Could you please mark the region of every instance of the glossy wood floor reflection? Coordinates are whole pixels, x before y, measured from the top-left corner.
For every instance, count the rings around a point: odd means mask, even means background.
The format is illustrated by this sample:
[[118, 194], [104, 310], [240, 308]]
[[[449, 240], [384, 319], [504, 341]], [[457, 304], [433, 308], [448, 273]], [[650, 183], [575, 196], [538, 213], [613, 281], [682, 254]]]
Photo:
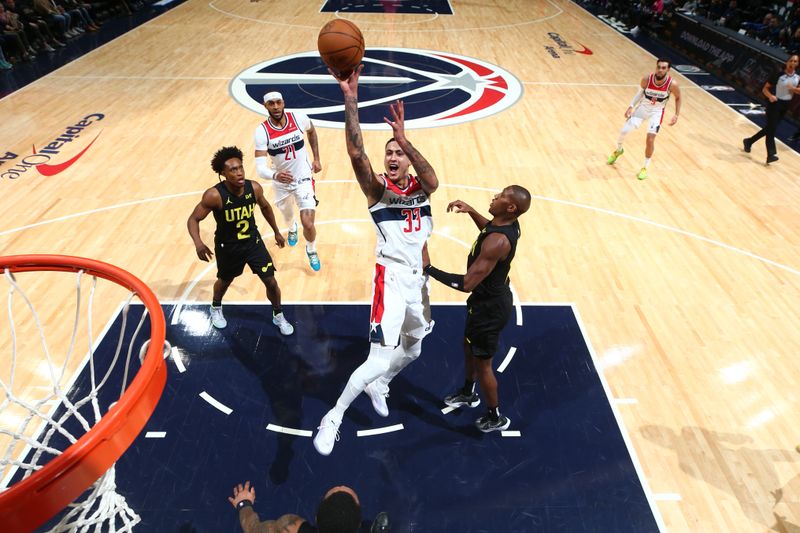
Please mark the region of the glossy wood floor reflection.
[[[654, 67], [654, 57], [574, 4], [564, 0], [513, 0], [493, 3], [453, 2], [453, 16], [339, 13], [362, 28], [368, 47], [412, 48], [456, 54], [500, 66], [522, 82], [523, 96], [509, 109], [472, 122], [409, 131], [409, 137], [435, 167], [443, 185], [433, 197], [435, 232], [429, 244], [433, 261], [443, 269], [463, 271], [467, 249], [477, 233], [467, 217], [444, 212], [448, 202], [459, 198], [485, 211], [493, 193], [511, 182], [524, 185], [536, 196], [531, 210], [522, 220], [523, 235], [511, 275], [521, 302], [572, 302], [579, 314], [668, 531], [796, 531], [800, 526], [800, 456], [794, 449], [800, 438], [796, 376], [800, 375], [800, 177], [800, 157], [779, 144], [780, 162], [765, 167], [763, 144], [744, 155], [740, 139], [755, 132], [754, 125], [675, 72], [684, 100], [679, 124], [659, 132], [648, 181], [634, 178], [643, 160], [645, 131], [628, 135], [625, 154], [613, 168], [605, 164], [638, 81]], [[184, 223], [203, 190], [217, 182], [207, 163], [220, 145], [238, 144], [245, 152], [247, 172], [254, 178], [252, 133], [262, 117], [232, 99], [229, 84], [236, 75], [259, 62], [315, 50], [318, 29], [335, 15], [319, 11], [321, 2], [191, 0], [0, 101], [0, 150], [21, 156], [0, 166], [1, 254], [56, 253], [94, 257], [122, 266], [147, 282], [162, 300], [208, 300], [215, 271], [197, 259]], [[285, 301], [368, 302], [375, 240], [363, 196], [352, 176], [341, 129], [317, 127], [324, 170], [317, 176], [320, 272], [311, 272], [301, 246], [272, 251]], [[49, 164], [62, 163], [95, 142], [71, 167], [49, 177], [32, 168], [5, 176], [35, 146], [39, 151], [77, 125], [80, 137], [60, 147]], [[247, 274], [232, 284], [227, 300], [262, 300], [263, 286]], [[54, 289], [43, 320], [54, 331], [63, 321], [56, 307], [68, 304], [67, 290]], [[378, 169], [387, 131], [367, 131], [364, 142]], [[116, 297], [96, 301], [98, 331], [120, 302]], [[546, 47], [559, 46], [550, 34], [593, 54], [562, 53], [555, 59]], [[436, 284], [433, 300], [460, 303], [463, 295]], [[38, 386], [34, 362], [28, 372], [18, 368], [19, 387]], [[0, 371], [7, 371], [10, 336], [2, 327]], [[52, 346], [66, 346], [70, 330], [52, 333]], [[299, 88], [284, 93], [288, 106], [304, 97]], [[213, 242], [213, 222], [200, 225], [206, 243]]]

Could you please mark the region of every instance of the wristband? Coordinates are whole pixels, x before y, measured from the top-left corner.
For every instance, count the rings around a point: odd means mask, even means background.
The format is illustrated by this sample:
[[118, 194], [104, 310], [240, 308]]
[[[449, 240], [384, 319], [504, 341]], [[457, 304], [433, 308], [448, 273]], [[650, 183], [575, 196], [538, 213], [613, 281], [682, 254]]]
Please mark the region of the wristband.
[[252, 507], [254, 503], [249, 500], [240, 500], [236, 505], [236, 507], [237, 511], [238, 511], [246, 507]]

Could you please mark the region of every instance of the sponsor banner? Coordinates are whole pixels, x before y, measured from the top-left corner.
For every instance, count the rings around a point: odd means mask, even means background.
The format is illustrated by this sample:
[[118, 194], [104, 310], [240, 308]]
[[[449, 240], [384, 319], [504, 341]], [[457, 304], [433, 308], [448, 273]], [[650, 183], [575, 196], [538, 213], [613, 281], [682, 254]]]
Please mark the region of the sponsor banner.
[[566, 41], [561, 35], [555, 32], [548, 32], [548, 37], [554, 42], [556, 46], [546, 45], [545, 49], [550, 56], [555, 59], [560, 59], [560, 54], [569, 55], [579, 54], [582, 55], [593, 55], [593, 52], [583, 44], [577, 42], [578, 46], [574, 46]]
[[613, 28], [620, 33], [630, 35], [633, 33], [627, 26], [613, 17], [603, 14], [597, 16], [597, 18], [604, 22]]
[[[750, 44], [750, 39], [733, 32], [728, 32], [690, 16], [684, 14], [676, 13], [665, 27], [661, 36], [671, 45], [694, 60], [709, 72], [739, 88], [749, 96], [760, 101], [765, 100], [761, 91], [765, 82], [776, 72], [782, 70], [785, 60], [775, 56], [783, 52], [775, 50], [773, 55]], [[795, 98], [789, 112], [796, 119], [800, 119], [800, 99]]]
[[27, 175], [53, 176], [65, 171], [74, 164], [85, 154], [98, 138], [100, 133], [96, 133], [89, 143], [82, 147], [78, 153], [67, 159], [60, 154], [65, 151], [69, 152], [73, 151], [71, 143], [83, 144], [78, 139], [97, 122], [104, 119], [106, 115], [99, 113], [91, 113], [67, 126], [51, 140], [37, 149], [36, 144], [32, 146], [31, 153], [22, 153], [18, 154], [0, 147], [0, 180], [15, 180]]

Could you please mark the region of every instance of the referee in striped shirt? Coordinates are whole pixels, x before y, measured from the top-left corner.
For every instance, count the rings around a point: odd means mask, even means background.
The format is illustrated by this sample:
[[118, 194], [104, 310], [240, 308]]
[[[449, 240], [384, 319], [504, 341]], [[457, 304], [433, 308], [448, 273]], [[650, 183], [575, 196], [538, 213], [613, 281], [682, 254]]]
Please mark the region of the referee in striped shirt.
[[767, 160], [766, 165], [778, 160], [774, 136], [779, 122], [787, 112], [792, 98], [794, 94], [800, 94], [800, 76], [796, 71], [800, 58], [796, 53], [787, 58], [783, 72], [778, 72], [763, 85], [762, 92], [769, 101], [766, 110], [767, 124], [752, 137], [743, 139], [744, 152], [750, 153], [753, 143], [766, 135]]

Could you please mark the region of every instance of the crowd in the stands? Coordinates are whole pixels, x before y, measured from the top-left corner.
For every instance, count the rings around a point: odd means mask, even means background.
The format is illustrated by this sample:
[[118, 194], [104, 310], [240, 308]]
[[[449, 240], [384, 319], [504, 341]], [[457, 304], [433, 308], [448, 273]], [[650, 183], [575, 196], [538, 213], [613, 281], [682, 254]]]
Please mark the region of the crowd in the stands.
[[78, 39], [85, 33], [98, 31], [103, 22], [115, 17], [128, 15], [143, 5], [142, 0], [0, 0], [0, 70], [9, 70], [21, 62], [34, 61], [38, 55], [56, 52], [56, 48], [63, 48], [69, 40]]
[[635, 31], [657, 28], [676, 11], [680, 11], [704, 18], [715, 24], [751, 37], [768, 45], [792, 52], [800, 50], [800, 1], [786, 0], [779, 1], [769, 0], [582, 0], [582, 4], [589, 4]]

